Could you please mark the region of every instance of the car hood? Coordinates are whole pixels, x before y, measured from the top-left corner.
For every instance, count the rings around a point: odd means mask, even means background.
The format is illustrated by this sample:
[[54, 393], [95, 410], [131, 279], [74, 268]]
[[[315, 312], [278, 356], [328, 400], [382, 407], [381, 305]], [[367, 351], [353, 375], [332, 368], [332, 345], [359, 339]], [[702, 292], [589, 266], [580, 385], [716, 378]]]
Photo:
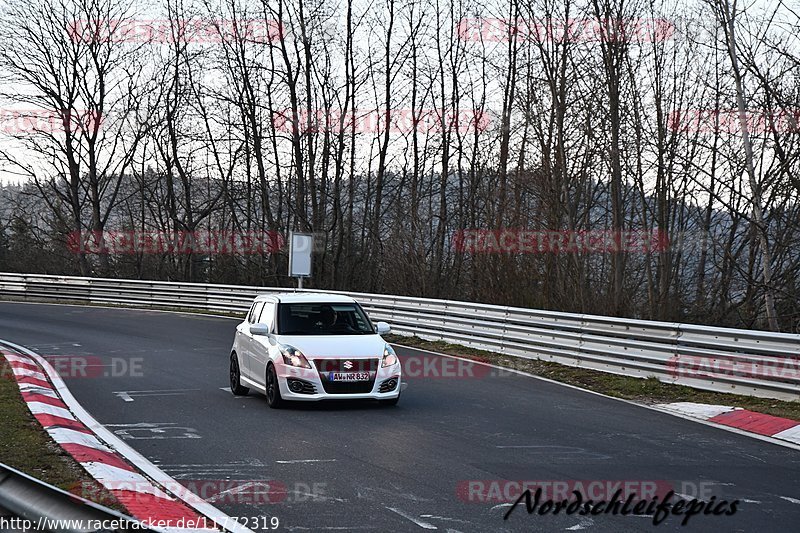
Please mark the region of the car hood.
[[298, 349], [308, 358], [368, 357], [381, 357], [386, 343], [378, 334], [373, 335], [310, 335], [302, 336], [296, 335], [278, 336], [279, 342], [290, 345]]

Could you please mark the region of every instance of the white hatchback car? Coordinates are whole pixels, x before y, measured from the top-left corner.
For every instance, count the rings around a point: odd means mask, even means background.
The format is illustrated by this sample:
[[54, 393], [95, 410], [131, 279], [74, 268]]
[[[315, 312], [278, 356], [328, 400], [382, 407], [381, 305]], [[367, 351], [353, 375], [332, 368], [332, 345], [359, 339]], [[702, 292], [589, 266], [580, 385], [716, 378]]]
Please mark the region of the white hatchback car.
[[401, 389], [401, 366], [393, 348], [379, 336], [390, 332], [390, 326], [383, 321], [373, 325], [359, 304], [348, 296], [316, 293], [288, 293], [258, 296], [243, 322], [237, 326], [230, 357], [230, 386], [234, 395], [245, 395], [251, 387], [265, 394], [270, 407], [277, 408], [286, 400], [312, 401], [327, 399], [375, 399], [385, 404], [394, 405], [398, 402]]

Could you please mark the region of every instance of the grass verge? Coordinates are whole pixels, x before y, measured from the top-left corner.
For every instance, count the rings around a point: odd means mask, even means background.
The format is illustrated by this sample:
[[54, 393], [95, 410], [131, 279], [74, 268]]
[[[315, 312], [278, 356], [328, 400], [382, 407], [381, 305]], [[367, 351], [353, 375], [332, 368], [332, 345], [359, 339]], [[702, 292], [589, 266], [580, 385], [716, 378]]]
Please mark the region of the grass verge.
[[800, 401], [787, 401], [749, 396], [700, 390], [686, 386], [663, 383], [654, 377], [645, 379], [611, 374], [594, 370], [569, 366], [551, 362], [510, 356], [437, 341], [427, 341], [419, 338], [392, 334], [382, 336], [389, 342], [482, 361], [506, 368], [514, 369], [612, 396], [649, 404], [680, 402], [691, 402], [739, 407], [753, 411], [800, 421]]
[[116, 498], [97, 482], [68, 454], [50, 437], [30, 412], [20, 393], [11, 369], [6, 360], [0, 355], [0, 462], [47, 483], [72, 493], [100, 503], [117, 511], [127, 514], [127, 510]]

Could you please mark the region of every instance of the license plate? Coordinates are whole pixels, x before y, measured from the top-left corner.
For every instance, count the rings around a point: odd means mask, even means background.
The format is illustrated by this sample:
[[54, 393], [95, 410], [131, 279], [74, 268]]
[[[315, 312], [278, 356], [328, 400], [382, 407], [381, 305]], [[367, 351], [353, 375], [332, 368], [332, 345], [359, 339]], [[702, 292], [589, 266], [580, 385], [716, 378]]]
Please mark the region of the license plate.
[[344, 381], [348, 382], [353, 381], [367, 381], [371, 378], [368, 372], [329, 372], [329, 381]]

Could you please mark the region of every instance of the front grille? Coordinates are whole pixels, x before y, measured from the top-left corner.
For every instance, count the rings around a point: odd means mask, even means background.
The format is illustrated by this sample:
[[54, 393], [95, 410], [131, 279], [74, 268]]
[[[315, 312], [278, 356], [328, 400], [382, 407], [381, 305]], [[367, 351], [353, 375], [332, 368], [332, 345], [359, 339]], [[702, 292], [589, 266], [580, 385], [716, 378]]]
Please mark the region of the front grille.
[[379, 387], [379, 393], [385, 393], [393, 391], [396, 389], [398, 382], [398, 378], [390, 378], [382, 381]]
[[287, 383], [288, 387], [292, 392], [300, 394], [316, 394], [316, 389], [314, 384], [304, 380], [292, 378], [288, 378]]
[[[379, 360], [374, 358], [370, 359], [319, 359], [313, 360], [319, 372], [320, 378], [325, 392], [329, 394], [359, 394], [370, 393], [374, 386], [376, 373], [378, 368]], [[366, 381], [350, 382], [329, 381], [329, 372], [370, 372], [370, 380]], [[344, 364], [349, 361], [349, 365]]]

